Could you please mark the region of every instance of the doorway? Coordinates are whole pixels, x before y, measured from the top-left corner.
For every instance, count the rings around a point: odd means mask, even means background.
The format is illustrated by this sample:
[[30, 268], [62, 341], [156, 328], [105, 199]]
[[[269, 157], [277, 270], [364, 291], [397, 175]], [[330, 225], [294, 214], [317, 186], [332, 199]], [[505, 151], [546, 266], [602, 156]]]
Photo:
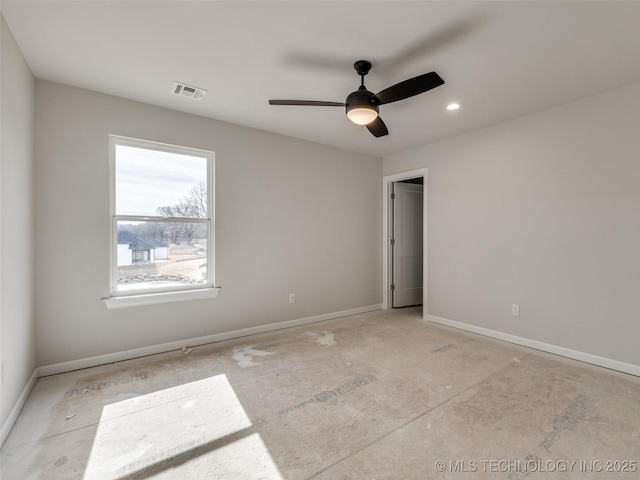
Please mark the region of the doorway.
[[391, 308], [398, 308], [422, 305], [423, 289], [423, 177], [393, 182], [391, 186], [390, 208], [391, 246], [390, 264], [391, 272]]
[[385, 176], [383, 182], [383, 309], [396, 308], [413, 305], [423, 305], [423, 319], [427, 313], [427, 277], [428, 263], [427, 232], [428, 228], [427, 217], [427, 177], [428, 170], [424, 168], [397, 174]]

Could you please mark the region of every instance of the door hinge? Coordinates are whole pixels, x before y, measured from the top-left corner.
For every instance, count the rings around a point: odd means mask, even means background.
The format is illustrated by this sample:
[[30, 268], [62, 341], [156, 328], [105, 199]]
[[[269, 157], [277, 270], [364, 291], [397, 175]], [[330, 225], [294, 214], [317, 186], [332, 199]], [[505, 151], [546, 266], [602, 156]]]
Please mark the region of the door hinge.
[[391, 245], [395, 245], [395, 239], [391, 239]]
[[394, 200], [395, 200], [396, 196], [396, 195], [395, 193], [391, 193], [391, 199]]
[[395, 284], [391, 284], [391, 290], [395, 290]]

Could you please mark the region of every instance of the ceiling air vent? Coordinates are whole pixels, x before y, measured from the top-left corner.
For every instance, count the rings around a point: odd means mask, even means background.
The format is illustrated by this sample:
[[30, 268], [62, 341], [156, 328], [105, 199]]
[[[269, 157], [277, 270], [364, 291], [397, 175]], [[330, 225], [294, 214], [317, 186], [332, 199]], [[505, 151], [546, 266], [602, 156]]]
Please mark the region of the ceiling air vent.
[[174, 82], [171, 92], [176, 95], [183, 96], [197, 100], [201, 100], [206, 94], [208, 91], [197, 87], [195, 87], [179, 82]]

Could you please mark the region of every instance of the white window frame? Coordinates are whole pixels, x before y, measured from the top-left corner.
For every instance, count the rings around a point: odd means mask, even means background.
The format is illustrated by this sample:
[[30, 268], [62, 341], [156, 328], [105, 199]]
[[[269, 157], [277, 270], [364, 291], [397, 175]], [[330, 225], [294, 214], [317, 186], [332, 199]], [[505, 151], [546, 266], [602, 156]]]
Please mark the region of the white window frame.
[[[108, 309], [194, 299], [209, 298], [217, 296], [219, 289], [214, 286], [215, 272], [214, 268], [215, 240], [214, 217], [214, 208], [215, 186], [214, 181], [215, 153], [210, 151], [114, 135], [109, 135], [109, 196], [111, 225], [110, 230], [110, 296], [104, 300]], [[129, 215], [117, 215], [116, 208], [116, 149], [118, 145], [207, 158], [207, 218], [173, 217]], [[193, 223], [202, 223], [207, 225], [207, 276], [204, 284], [175, 286], [163, 288], [143, 289], [132, 291], [117, 291], [117, 222], [122, 221], [150, 221], [164, 223], [174, 223], [178, 222]]]

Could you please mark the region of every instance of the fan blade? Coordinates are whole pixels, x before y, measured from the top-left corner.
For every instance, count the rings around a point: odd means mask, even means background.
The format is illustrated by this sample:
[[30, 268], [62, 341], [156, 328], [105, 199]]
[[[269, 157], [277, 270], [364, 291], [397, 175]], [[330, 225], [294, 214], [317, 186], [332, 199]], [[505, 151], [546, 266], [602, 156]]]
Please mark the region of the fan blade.
[[345, 103], [333, 102], [318, 101], [300, 100], [269, 100], [269, 104], [272, 105], [298, 106], [338, 106], [345, 107], [346, 105]]
[[383, 136], [388, 135], [388, 130], [385, 124], [379, 116], [374, 120], [365, 126], [375, 137], [379, 137]]
[[380, 105], [395, 102], [401, 100], [420, 94], [444, 84], [444, 80], [435, 72], [430, 72], [404, 81], [387, 88], [376, 94], [373, 97]]

